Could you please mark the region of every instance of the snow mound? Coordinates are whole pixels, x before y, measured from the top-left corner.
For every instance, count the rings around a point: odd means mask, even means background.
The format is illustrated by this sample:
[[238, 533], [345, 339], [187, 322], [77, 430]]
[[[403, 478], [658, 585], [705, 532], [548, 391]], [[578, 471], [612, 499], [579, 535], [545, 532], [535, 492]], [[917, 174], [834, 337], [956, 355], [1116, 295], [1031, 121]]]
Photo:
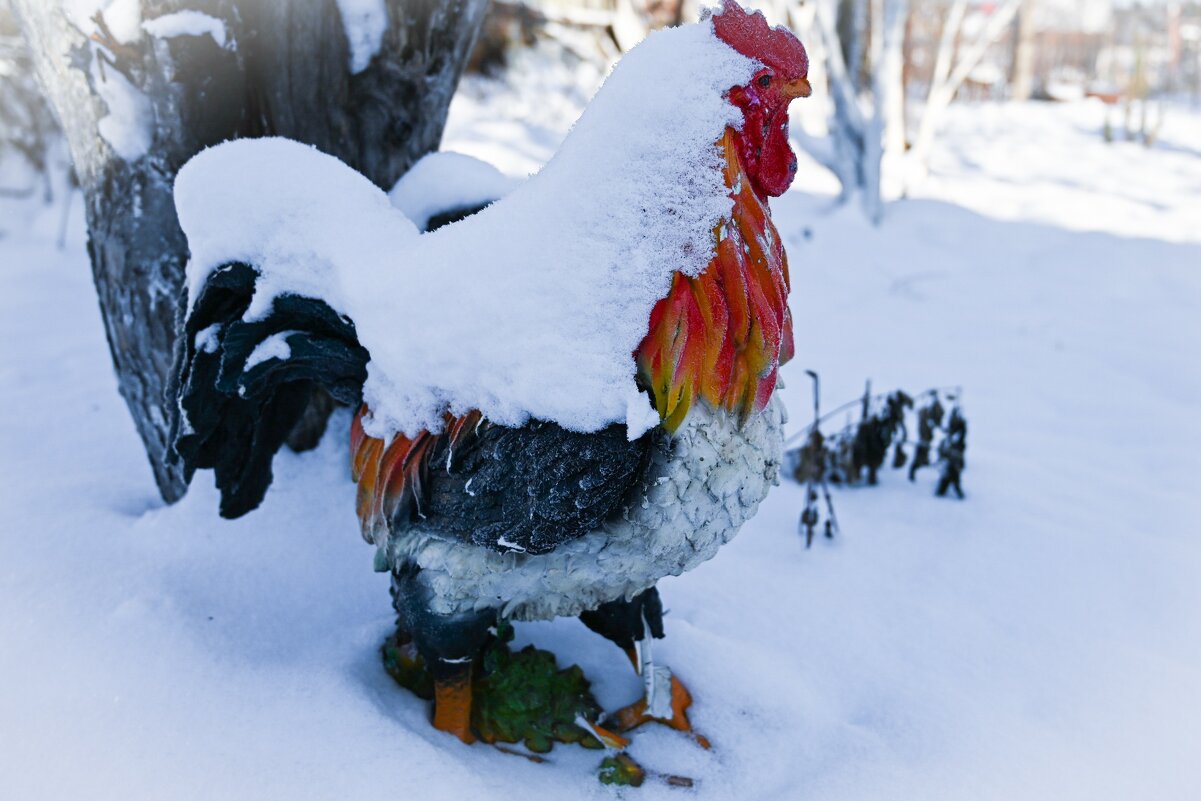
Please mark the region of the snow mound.
[[399, 256], [418, 237], [418, 231], [370, 181], [335, 158], [306, 145], [280, 138], [232, 141], [207, 150], [190, 160], [177, 175], [174, 201], [191, 250], [188, 271], [189, 298], [194, 300], [212, 268], [234, 261], [255, 265], [263, 274], [247, 319], [266, 316], [276, 295], [285, 292], [323, 299], [347, 315], [353, 306], [339, 279], [391, 272], [403, 264]]
[[731, 210], [716, 140], [740, 116], [723, 94], [750, 79], [757, 64], [716, 39], [709, 23], [657, 32], [623, 58], [550, 164], [506, 197], [469, 219], [424, 236], [365, 178], [315, 149], [280, 139], [234, 141], [202, 152], [180, 170], [175, 189], [177, 210], [191, 249], [188, 281], [191, 300], [213, 269], [232, 260], [254, 264], [264, 275], [247, 317], [263, 316], [281, 291], [321, 298], [354, 321], [361, 342], [372, 354], [363, 396], [372, 413], [365, 430], [377, 438], [441, 427], [442, 415], [478, 409], [497, 424], [520, 425], [531, 418], [551, 420], [575, 431], [591, 431], [624, 421], [632, 438], [658, 422], [636, 385], [633, 352], [646, 332], [653, 305], [668, 292], [673, 273], [699, 274], [711, 258], [713, 227]]
[[475, 207], [497, 200], [512, 191], [521, 182], [506, 176], [491, 164], [471, 156], [460, 153], [445, 151], [428, 154], [418, 161], [395, 185], [389, 193], [389, 200], [422, 230], [426, 228], [431, 217], [440, 213]]

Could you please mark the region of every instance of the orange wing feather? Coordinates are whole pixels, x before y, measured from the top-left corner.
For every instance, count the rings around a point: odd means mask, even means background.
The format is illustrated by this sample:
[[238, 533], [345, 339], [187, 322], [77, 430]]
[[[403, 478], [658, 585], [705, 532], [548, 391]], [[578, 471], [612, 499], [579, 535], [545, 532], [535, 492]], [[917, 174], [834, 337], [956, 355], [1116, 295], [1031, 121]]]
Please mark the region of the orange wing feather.
[[412, 504], [416, 513], [420, 514], [421, 490], [428, 464], [429, 456], [442, 438], [449, 438], [452, 455], [464, 438], [474, 434], [483, 423], [482, 414], [476, 410], [460, 417], [446, 415], [443, 432], [435, 434], [424, 430], [411, 438], [399, 434], [389, 443], [366, 434], [361, 420], [368, 410], [364, 405], [355, 417], [351, 429], [352, 479], [357, 483], [357, 510], [363, 536], [369, 542], [376, 540], [375, 534], [382, 528], [386, 529], [404, 504]]

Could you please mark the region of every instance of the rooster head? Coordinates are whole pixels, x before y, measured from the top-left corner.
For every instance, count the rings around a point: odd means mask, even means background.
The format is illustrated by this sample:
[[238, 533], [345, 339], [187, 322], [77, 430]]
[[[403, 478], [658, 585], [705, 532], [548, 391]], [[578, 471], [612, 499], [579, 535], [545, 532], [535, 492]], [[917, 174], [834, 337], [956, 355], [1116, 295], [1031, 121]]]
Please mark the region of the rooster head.
[[761, 13], [748, 14], [735, 0], [724, 0], [721, 10], [711, 18], [716, 36], [739, 53], [763, 64], [748, 84], [731, 88], [728, 99], [743, 113], [743, 126], [738, 135], [740, 154], [755, 190], [761, 196], [780, 196], [790, 186], [797, 169], [797, 161], [788, 140], [788, 106], [793, 99], [809, 96], [808, 58], [804, 47], [792, 32], [782, 27], [771, 28]]

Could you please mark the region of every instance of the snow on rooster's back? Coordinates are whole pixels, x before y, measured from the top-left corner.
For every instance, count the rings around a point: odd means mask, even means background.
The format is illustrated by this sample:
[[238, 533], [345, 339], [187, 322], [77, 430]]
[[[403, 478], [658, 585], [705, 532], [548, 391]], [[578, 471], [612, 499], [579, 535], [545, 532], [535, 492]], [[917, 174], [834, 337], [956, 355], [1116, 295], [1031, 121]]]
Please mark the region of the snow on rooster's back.
[[193, 302], [211, 270], [231, 261], [249, 262], [263, 273], [248, 318], [265, 316], [275, 295], [286, 292], [321, 298], [354, 321], [361, 342], [372, 354], [363, 396], [371, 411], [367, 432], [376, 437], [438, 429], [446, 410], [459, 415], [475, 408], [499, 424], [520, 425], [530, 418], [552, 420], [572, 430], [588, 431], [624, 421], [632, 438], [658, 422], [647, 397], [636, 388], [633, 352], [645, 334], [653, 304], [667, 293], [676, 270], [696, 276], [712, 257], [714, 225], [731, 210], [716, 143], [726, 126], [738, 124], [738, 112], [724, 97], [726, 90], [750, 80], [757, 64], [718, 41], [707, 23], [654, 33], [620, 62], [549, 164], [504, 199], [462, 222], [423, 236], [366, 178], [316, 149], [283, 139], [239, 140], [208, 149], [183, 166], [175, 185], [176, 207], [191, 250], [187, 281]]

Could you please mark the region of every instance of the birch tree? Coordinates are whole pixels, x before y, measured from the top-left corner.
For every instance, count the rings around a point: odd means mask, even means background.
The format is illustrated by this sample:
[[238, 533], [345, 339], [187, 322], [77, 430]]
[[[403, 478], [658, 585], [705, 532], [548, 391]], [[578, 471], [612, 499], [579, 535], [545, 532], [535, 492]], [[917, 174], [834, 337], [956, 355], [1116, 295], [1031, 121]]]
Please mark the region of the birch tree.
[[1017, 19], [1014, 41], [1012, 64], [1010, 79], [1010, 99], [1017, 101], [1028, 101], [1033, 93], [1033, 79], [1035, 38], [1034, 19], [1035, 5], [1034, 0], [1022, 0], [1016, 13]]
[[898, 183], [908, 186], [925, 176], [930, 150], [948, 109], [960, 87], [1010, 25], [1024, 0], [1001, 0], [970, 42], [963, 42], [964, 22], [969, 6], [968, 0], [952, 0], [946, 11], [929, 89], [917, 123], [917, 132], [912, 141], [907, 141], [903, 75], [903, 49], [909, 0], [816, 0], [792, 6], [789, 19], [810, 48], [811, 59], [823, 65], [831, 106], [824, 139], [810, 136], [798, 126], [794, 133], [804, 149], [838, 178], [842, 202], [858, 197], [869, 219], [878, 224], [884, 215], [884, 177], [887, 169], [896, 168]]
[[913, 143], [907, 154], [907, 172], [910, 183], [925, 177], [930, 151], [938, 131], [945, 118], [946, 112], [959, 89], [974, 69], [978, 66], [988, 50], [1004, 34], [1022, 5], [1023, 0], [1005, 0], [995, 7], [988, 19], [970, 42], [962, 42], [963, 25], [968, 7], [968, 0], [953, 0], [942, 29], [929, 89]]
[[886, 141], [896, 142], [895, 126], [904, 124], [898, 117], [901, 105], [904, 30], [909, 0], [820, 0], [809, 7], [807, 18], [804, 9], [794, 10], [794, 25], [810, 30], [817, 54], [823, 57], [831, 107], [825, 140], [816, 140], [798, 127], [795, 133], [805, 150], [836, 175], [841, 185], [840, 201], [846, 202], [858, 197], [868, 218], [877, 225], [883, 218], [882, 171]]

